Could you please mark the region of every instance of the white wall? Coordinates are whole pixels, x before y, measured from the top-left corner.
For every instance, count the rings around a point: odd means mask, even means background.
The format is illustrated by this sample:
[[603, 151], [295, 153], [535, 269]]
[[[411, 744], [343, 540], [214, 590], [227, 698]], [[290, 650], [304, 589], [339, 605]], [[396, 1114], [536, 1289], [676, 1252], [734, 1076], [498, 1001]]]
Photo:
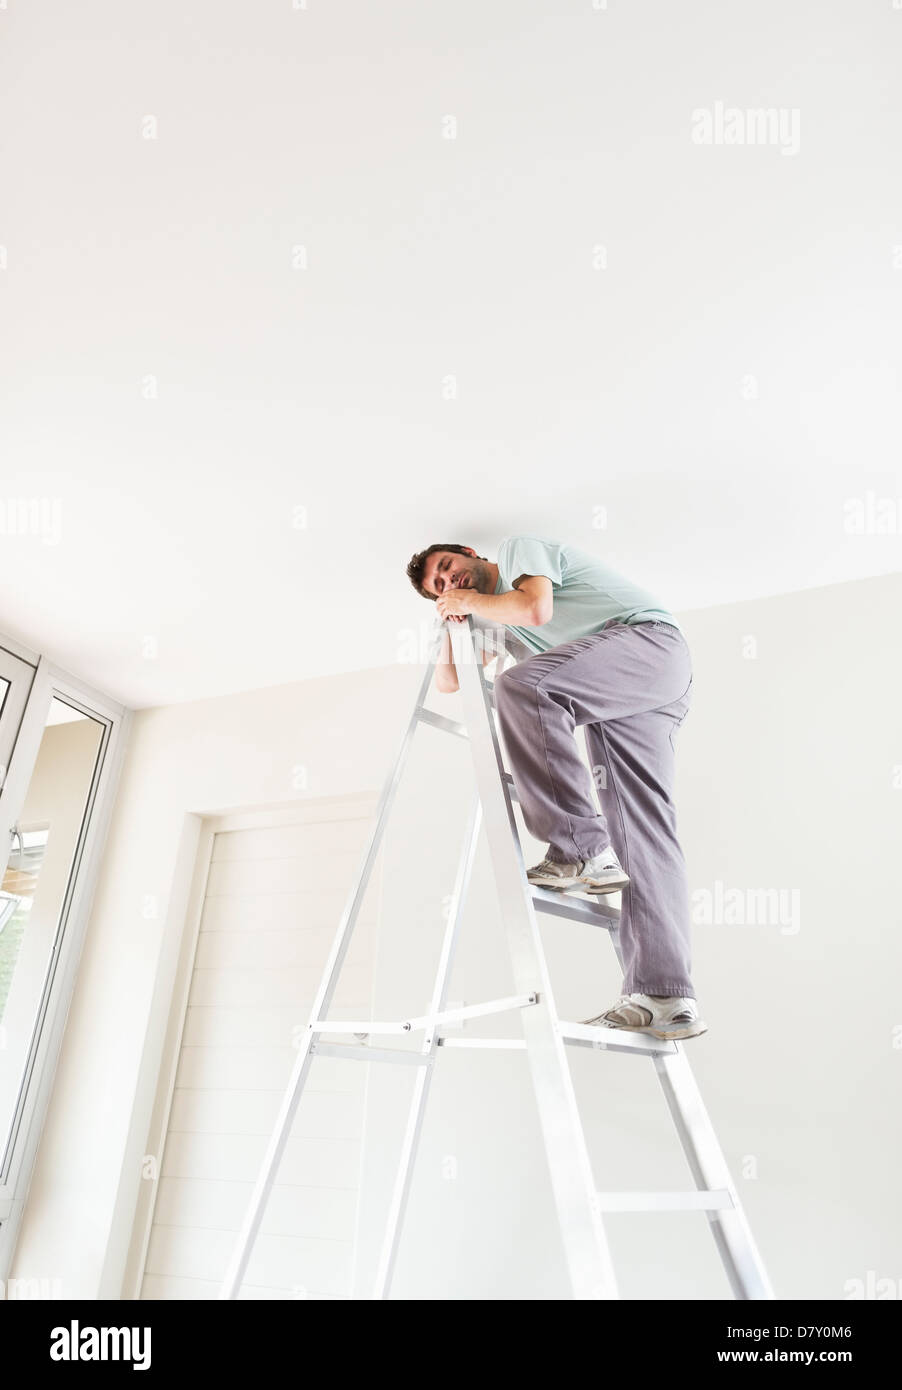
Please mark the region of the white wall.
[[[902, 577], [891, 577], [681, 615], [695, 660], [694, 703], [678, 741], [678, 809], [693, 889], [798, 889], [800, 925], [696, 926], [694, 976], [710, 1033], [685, 1045], [722, 1140], [779, 1297], [843, 1298], [846, 1280], [898, 1275], [902, 1220], [894, 1194], [893, 1158], [899, 1139], [895, 995], [902, 954], [895, 866], [902, 810], [900, 730], [897, 625]], [[117, 1297], [179, 935], [181, 902], [200, 812], [292, 799], [292, 768], [309, 767], [307, 796], [345, 793], [380, 785], [412, 703], [418, 671], [397, 666], [140, 713], [135, 727], [13, 1275], [62, 1277], [66, 1295]], [[397, 1298], [565, 1298], [566, 1282], [523, 1057], [447, 1051], [439, 1058], [394, 1289]], [[380, 1017], [424, 1005], [468, 796], [466, 745], [423, 728], [387, 843], [377, 990]], [[580, 1051], [572, 1060], [600, 1186], [679, 1186], [689, 1182], [650, 1063]], [[611, 1217], [609, 1227], [624, 1296], [725, 1298], [729, 1294], [702, 1214]], [[561, 1013], [578, 1018], [615, 998], [621, 981], [608, 940], [576, 924], [551, 920], [542, 925]], [[484, 845], [479, 853], [450, 997], [472, 1002], [510, 992], [510, 980]], [[386, 1195], [409, 1078], [374, 1066], [366, 1185], [376, 1200]], [[374, 1205], [361, 1228], [360, 1289], [371, 1269], [379, 1224]], [[479, 1032], [510, 1033], [514, 1020], [482, 1023]], [[146, 894], [159, 899], [156, 918], [141, 916]], [[432, 697], [433, 705], [454, 713], [458, 697]]]

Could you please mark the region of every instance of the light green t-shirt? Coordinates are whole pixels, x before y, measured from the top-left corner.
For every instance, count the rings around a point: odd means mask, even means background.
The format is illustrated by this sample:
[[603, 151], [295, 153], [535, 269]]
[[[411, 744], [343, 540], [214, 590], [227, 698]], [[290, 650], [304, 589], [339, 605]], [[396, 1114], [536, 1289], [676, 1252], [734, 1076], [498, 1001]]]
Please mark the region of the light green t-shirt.
[[679, 625], [671, 613], [648, 591], [641, 589], [593, 555], [574, 546], [531, 535], [516, 535], [503, 540], [498, 555], [499, 577], [495, 594], [509, 592], [520, 575], [547, 576], [552, 581], [554, 606], [551, 621], [537, 628], [504, 624], [534, 652], [542, 652], [559, 645], [600, 631], [610, 622], [666, 621], [679, 629]]

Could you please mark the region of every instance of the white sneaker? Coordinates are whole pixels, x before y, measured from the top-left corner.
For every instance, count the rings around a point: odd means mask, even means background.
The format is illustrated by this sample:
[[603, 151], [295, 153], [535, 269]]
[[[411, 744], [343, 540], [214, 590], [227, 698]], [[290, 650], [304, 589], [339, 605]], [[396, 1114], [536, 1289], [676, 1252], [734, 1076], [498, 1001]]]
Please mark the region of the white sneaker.
[[537, 865], [527, 871], [527, 878], [534, 886], [562, 891], [574, 888], [586, 893], [608, 893], [623, 890], [629, 883], [629, 878], [623, 869], [612, 846], [608, 847], [588, 860], [559, 863], [546, 858]]
[[660, 1039], [667, 1040], [693, 1037], [707, 1032], [707, 1026], [700, 1018], [696, 999], [689, 997], [673, 997], [659, 998], [639, 992], [621, 996], [617, 1003], [601, 1014], [581, 1021], [584, 1025], [610, 1027], [650, 1034]]

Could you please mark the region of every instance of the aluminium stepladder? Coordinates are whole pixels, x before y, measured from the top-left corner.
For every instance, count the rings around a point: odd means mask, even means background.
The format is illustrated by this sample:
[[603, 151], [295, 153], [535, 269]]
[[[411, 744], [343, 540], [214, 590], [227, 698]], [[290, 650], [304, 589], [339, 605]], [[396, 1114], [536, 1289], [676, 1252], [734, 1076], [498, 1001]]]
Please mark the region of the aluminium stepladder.
[[[464, 624], [448, 624], [465, 716], [463, 725], [424, 707], [445, 624], [437, 624], [415, 706], [381, 797], [360, 873], [348, 900], [316, 994], [309, 1021], [219, 1293], [220, 1300], [237, 1297], [312, 1063], [317, 1056], [414, 1068], [414, 1082], [395, 1184], [388, 1209], [373, 1299], [388, 1297], [432, 1073], [440, 1047], [524, 1048], [530, 1069], [574, 1299], [615, 1299], [619, 1296], [602, 1218], [604, 1212], [704, 1210], [736, 1299], [775, 1298], [719, 1143], [680, 1043], [656, 1040], [649, 1035], [566, 1022], [558, 1019], [536, 916], [537, 911], [605, 927], [622, 966], [618, 937], [619, 909], [605, 901], [534, 888], [528, 882], [513, 808], [516, 792], [512, 775], [505, 770], [494, 720], [492, 687], [484, 675], [475, 625], [469, 616]], [[465, 835], [441, 946], [435, 982], [427, 1015], [398, 1021], [328, 1021], [327, 1015], [416, 728], [427, 724], [471, 742], [477, 790]], [[568, 1045], [651, 1057], [696, 1187], [678, 1191], [596, 1191], [566, 1051]], [[483, 819], [513, 968], [515, 995], [453, 1010], [445, 1006], [453, 955], [479, 832]], [[442, 1025], [517, 1009], [522, 1013], [523, 1038], [466, 1038], [447, 1035]], [[423, 1033], [420, 1050], [373, 1046], [370, 1036]], [[325, 1033], [353, 1038], [345, 1044], [321, 1040]]]

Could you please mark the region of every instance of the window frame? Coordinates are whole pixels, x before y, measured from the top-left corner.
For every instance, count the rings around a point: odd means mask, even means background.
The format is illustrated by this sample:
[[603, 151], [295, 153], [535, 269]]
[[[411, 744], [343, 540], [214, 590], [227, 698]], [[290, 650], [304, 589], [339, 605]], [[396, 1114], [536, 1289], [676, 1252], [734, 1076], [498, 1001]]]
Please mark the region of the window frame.
[[12, 1140], [0, 1157], [0, 1201], [0, 1282], [6, 1279], [11, 1264], [41, 1136], [50, 1101], [67, 1018], [132, 719], [133, 712], [41, 656], [26, 655], [25, 650], [0, 636], [0, 645], [36, 667], [0, 795], [0, 851], [6, 857], [12, 827], [16, 824], [25, 802], [52, 700], [57, 697], [102, 725], [101, 739], [59, 916], [54, 948], [46, 975], [12, 1125]]

